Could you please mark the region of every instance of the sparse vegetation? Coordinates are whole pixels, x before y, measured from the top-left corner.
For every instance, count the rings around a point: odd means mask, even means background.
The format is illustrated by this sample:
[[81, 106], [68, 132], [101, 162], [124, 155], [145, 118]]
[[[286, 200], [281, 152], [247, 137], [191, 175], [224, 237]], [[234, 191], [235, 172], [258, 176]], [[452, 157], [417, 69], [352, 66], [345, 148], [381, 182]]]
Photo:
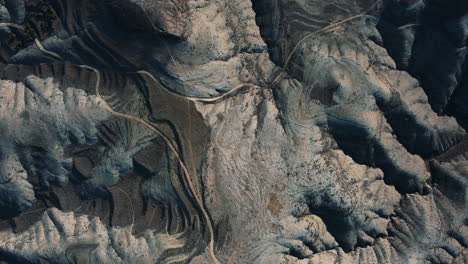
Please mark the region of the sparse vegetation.
[[54, 29], [54, 23], [58, 17], [56, 12], [49, 0], [39, 0], [32, 3], [26, 6], [26, 20], [24, 24], [25, 28], [23, 32], [19, 33], [16, 31], [11, 33], [7, 41], [7, 45], [9, 46], [16, 52], [29, 46], [36, 38], [40, 39], [51, 34]]

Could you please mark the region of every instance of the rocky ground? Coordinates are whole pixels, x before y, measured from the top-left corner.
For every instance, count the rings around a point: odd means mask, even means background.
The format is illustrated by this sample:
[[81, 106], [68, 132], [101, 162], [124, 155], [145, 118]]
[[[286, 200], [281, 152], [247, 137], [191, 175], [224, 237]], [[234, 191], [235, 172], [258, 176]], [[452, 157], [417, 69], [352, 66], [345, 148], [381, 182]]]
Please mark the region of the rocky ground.
[[292, 263], [409, 263], [468, 264], [468, 105], [468, 2], [461, 0], [229, 0], [0, 0], [0, 263]]

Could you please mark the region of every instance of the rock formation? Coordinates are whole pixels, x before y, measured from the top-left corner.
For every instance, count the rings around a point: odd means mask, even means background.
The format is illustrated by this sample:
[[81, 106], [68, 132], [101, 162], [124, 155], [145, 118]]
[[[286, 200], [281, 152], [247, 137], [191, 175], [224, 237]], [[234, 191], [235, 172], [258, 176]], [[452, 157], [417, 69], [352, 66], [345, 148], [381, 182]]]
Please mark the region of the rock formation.
[[467, 88], [468, 5], [462, 0], [340, 0], [330, 1], [308, 0], [101, 0], [0, 0], [0, 263], [346, 263], [468, 263], [468, 148], [466, 132], [468, 121]]

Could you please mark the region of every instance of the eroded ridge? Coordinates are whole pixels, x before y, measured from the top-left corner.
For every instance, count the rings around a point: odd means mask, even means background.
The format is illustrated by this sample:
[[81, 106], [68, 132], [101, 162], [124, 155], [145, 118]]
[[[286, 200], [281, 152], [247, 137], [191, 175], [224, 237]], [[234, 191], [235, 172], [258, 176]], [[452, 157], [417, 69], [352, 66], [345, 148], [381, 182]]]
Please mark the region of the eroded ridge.
[[[0, 260], [25, 263], [49, 262], [146, 263], [465, 263], [468, 258], [467, 241], [466, 116], [463, 104], [465, 76], [466, 5], [454, 0], [442, 5], [436, 0], [407, 1], [339, 0], [330, 2], [315, 0], [156, 1], [138, 0], [94, 1], [82, 0], [36, 1], [0, 0], [0, 57], [2, 61], [0, 109], [0, 211], [0, 254]], [[435, 51], [449, 55], [441, 58]]]

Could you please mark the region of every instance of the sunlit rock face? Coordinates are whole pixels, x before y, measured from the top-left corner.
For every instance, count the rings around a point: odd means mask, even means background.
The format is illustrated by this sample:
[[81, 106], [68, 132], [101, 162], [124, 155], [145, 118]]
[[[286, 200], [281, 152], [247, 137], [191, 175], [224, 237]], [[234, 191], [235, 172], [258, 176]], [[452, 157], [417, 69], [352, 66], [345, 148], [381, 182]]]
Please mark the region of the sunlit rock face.
[[466, 123], [466, 57], [468, 9], [464, 1], [372, 1], [238, 0], [232, 1], [164, 0], [40, 0], [34, 1], [0, 0], [0, 263], [406, 263], [466, 263], [468, 259], [468, 179]]

